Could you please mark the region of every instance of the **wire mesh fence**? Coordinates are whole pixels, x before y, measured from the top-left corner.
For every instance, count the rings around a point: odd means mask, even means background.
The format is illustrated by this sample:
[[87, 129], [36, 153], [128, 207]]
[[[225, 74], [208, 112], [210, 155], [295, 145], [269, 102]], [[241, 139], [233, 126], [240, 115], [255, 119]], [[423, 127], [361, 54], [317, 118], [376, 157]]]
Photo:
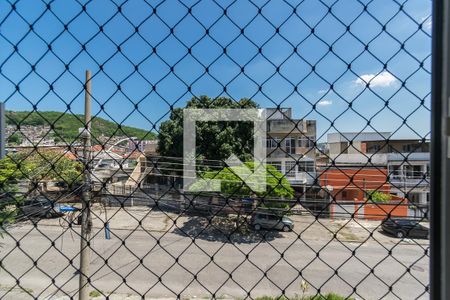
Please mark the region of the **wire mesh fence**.
[[[1, 118], [6, 124], [0, 135], [7, 151], [0, 161], [0, 299], [195, 299], [429, 299], [430, 88], [431, 32], [431, 1], [302, 0], [150, 1], [141, 0], [49, 1], [0, 1], [0, 99], [7, 108]], [[186, 132], [188, 111], [201, 112], [193, 122], [191, 136]], [[237, 121], [253, 110], [262, 120], [260, 128], [251, 119]], [[231, 110], [231, 119], [220, 119], [216, 114]], [[186, 153], [187, 143], [195, 147]]]

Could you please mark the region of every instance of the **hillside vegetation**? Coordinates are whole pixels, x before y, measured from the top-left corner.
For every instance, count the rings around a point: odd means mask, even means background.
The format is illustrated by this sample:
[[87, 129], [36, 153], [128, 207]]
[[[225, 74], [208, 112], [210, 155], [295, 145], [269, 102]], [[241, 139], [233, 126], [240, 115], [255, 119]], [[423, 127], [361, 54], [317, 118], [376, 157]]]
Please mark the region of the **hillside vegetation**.
[[[76, 115], [68, 113], [49, 111], [46, 112], [6, 111], [6, 124], [15, 126], [19, 125], [24, 126], [28, 125], [33, 126], [49, 126], [53, 124], [54, 128], [51, 134], [56, 141], [63, 139], [68, 142], [75, 140], [79, 136], [78, 129], [84, 127], [83, 121], [85, 116], [81, 115]], [[98, 117], [94, 117], [92, 123], [92, 133], [94, 138], [99, 136], [102, 134], [106, 136], [123, 136], [136, 137], [139, 139], [155, 139], [157, 135], [153, 132], [149, 132], [145, 130], [133, 127], [120, 125], [110, 121]]]

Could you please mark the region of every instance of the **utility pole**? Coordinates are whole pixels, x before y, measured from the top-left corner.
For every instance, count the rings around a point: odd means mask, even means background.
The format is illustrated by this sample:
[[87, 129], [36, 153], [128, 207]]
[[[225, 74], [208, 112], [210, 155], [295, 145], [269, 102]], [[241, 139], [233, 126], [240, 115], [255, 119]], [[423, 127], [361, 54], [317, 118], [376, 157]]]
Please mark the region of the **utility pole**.
[[6, 129], [5, 122], [6, 124], [5, 115], [5, 106], [3, 102], [0, 102], [0, 159], [2, 159], [5, 157], [6, 133]]
[[83, 146], [84, 171], [83, 178], [82, 208], [82, 212], [80, 254], [80, 266], [79, 289], [79, 300], [89, 300], [89, 289], [90, 285], [89, 283], [90, 251], [90, 242], [91, 228], [92, 224], [90, 211], [91, 207], [91, 176], [90, 171], [91, 149], [91, 74], [89, 70], [86, 71], [85, 94], [85, 127], [82, 132]]

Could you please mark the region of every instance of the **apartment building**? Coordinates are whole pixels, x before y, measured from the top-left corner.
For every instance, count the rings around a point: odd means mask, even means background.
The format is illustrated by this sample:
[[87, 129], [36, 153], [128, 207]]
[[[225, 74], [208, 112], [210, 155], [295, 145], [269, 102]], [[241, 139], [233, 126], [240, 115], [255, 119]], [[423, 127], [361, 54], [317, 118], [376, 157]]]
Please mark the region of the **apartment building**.
[[277, 168], [290, 182], [294, 186], [303, 186], [313, 184], [316, 178], [316, 153], [315, 149], [316, 137], [316, 120], [294, 119], [292, 113], [292, 108], [282, 108], [278, 109], [270, 108], [266, 110], [267, 120], [267, 138], [266, 142], [267, 150], [267, 163]]

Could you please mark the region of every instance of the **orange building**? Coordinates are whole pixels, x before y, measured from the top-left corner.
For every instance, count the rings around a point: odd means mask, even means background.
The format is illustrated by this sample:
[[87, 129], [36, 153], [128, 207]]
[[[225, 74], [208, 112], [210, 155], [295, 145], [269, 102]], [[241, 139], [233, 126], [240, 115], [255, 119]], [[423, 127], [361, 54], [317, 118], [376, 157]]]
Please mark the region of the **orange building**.
[[376, 190], [385, 193], [390, 193], [390, 186], [387, 179], [387, 168], [361, 168], [355, 167], [351, 168], [347, 167], [340, 167], [338, 168], [332, 168], [319, 171], [320, 184], [329, 188], [335, 201], [353, 201], [356, 199], [362, 199], [368, 196], [363, 192], [365, 191]]
[[387, 169], [379, 168], [365, 168], [361, 169], [356, 167], [351, 168], [347, 167], [342, 168], [324, 169], [319, 176], [321, 185], [327, 187], [333, 197], [330, 207], [330, 218], [346, 218], [350, 217], [364, 219], [381, 220], [389, 216], [404, 217], [408, 217], [408, 200], [391, 194], [391, 200], [387, 203], [374, 203], [367, 200], [367, 194], [363, 192], [375, 190], [383, 193], [390, 194], [390, 185], [387, 178]]

